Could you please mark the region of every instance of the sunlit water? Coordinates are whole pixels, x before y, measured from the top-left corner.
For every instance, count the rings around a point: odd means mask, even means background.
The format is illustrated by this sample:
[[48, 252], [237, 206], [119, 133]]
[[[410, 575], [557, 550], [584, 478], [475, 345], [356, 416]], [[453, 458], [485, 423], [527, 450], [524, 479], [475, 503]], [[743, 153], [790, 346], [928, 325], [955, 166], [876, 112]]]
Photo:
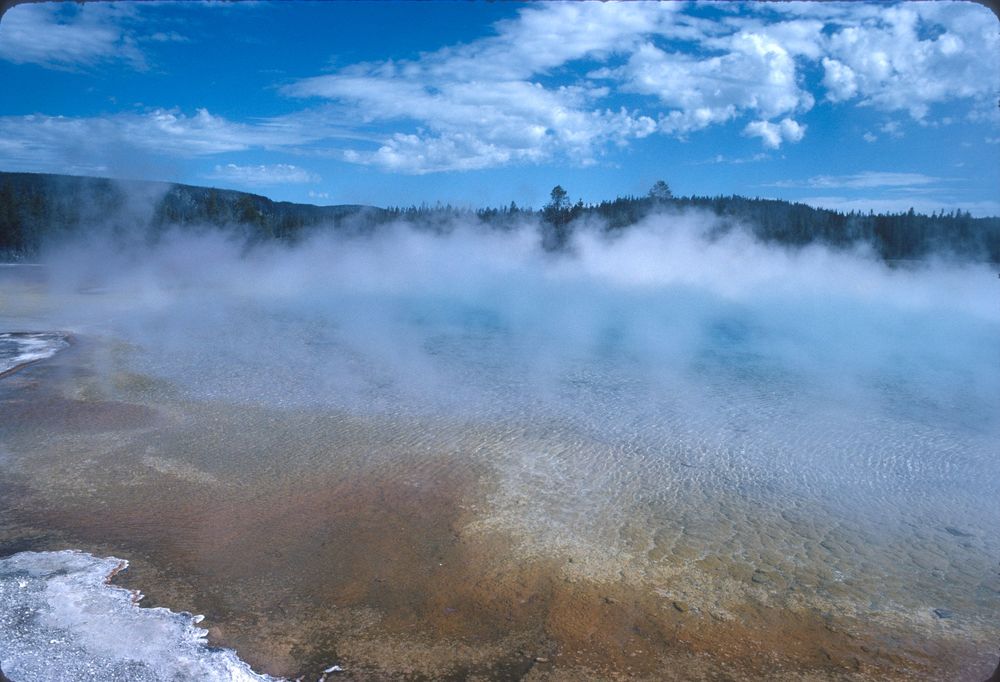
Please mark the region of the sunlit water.
[[[573, 555], [572, 574], [595, 580], [627, 579], [717, 613], [742, 596], [794, 589], [796, 603], [918, 629], [947, 625], [980, 639], [993, 631], [1000, 593], [996, 567], [1000, 551], [1000, 287], [988, 268], [939, 265], [900, 271], [854, 256], [812, 252], [797, 256], [738, 241], [713, 244], [674, 238], [610, 245], [584, 242], [575, 258], [541, 257], [515, 237], [436, 238], [406, 234], [394, 242], [261, 254], [240, 261], [230, 247], [209, 240], [199, 258], [166, 248], [147, 266], [122, 265], [120, 276], [53, 264], [48, 282], [5, 280], [0, 330], [69, 330], [90, 342], [86, 379], [75, 379], [76, 393], [166, 409], [174, 421], [154, 438], [131, 437], [118, 465], [154, 468], [209, 487], [364, 466], [409, 476], [422, 466], [466, 467], [478, 482], [465, 533], [507, 532], [517, 556]], [[39, 451], [70, 452], [73, 443], [6, 425], [0, 464], [53, 495], [71, 494]], [[740, 583], [698, 577], [696, 566], [709, 557], [745, 568], [751, 580]]]

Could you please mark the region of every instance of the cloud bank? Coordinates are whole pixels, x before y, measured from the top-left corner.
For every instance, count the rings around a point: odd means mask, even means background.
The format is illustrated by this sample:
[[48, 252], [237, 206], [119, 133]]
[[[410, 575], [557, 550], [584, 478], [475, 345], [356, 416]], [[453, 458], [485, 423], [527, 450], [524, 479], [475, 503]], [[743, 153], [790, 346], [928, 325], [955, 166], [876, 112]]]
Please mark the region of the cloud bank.
[[243, 166], [231, 163], [224, 165], [217, 165], [211, 175], [207, 176], [211, 179], [222, 180], [234, 183], [238, 185], [261, 186], [277, 184], [309, 184], [318, 182], [322, 179], [317, 175], [297, 166], [289, 164], [259, 165]]

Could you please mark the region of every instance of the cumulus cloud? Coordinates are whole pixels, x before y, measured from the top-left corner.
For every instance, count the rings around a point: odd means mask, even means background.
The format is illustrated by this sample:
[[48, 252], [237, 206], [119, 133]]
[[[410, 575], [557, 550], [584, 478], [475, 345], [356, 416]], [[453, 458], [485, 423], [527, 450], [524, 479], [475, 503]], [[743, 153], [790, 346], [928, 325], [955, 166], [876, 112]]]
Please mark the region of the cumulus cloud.
[[[906, 111], [915, 119], [924, 119], [933, 103], [966, 98], [991, 103], [1000, 85], [1000, 73], [985, 55], [997, 55], [1000, 44], [995, 18], [989, 10], [974, 3], [904, 3], [871, 11], [870, 7], [845, 8], [842, 15], [829, 18], [831, 30], [824, 40], [824, 84], [829, 100], [842, 101], [858, 98], [860, 103], [887, 111]], [[801, 8], [811, 13], [814, 8]]]
[[822, 63], [824, 70], [823, 86], [827, 88], [827, 99], [836, 102], [847, 100], [855, 96], [858, 90], [857, 79], [853, 70], [838, 60], [824, 57]]
[[297, 166], [288, 164], [258, 165], [239, 165], [230, 163], [223, 165], [216, 165], [212, 174], [206, 177], [212, 179], [221, 180], [243, 185], [262, 186], [280, 184], [304, 184], [318, 182], [322, 179], [317, 175]]
[[804, 136], [806, 127], [789, 118], [785, 118], [778, 123], [767, 121], [753, 121], [744, 128], [744, 135], [761, 138], [765, 147], [773, 149], [779, 148], [783, 142], [799, 142]]
[[812, 108], [813, 96], [798, 86], [794, 61], [790, 53], [776, 41], [765, 35], [741, 32], [723, 39], [715, 38], [712, 46], [725, 50], [724, 54], [704, 59], [696, 56], [662, 50], [649, 43], [641, 44], [622, 68], [597, 70], [593, 76], [619, 81], [623, 91], [655, 96], [668, 111], [660, 118], [660, 129], [668, 133], [685, 133], [728, 121], [747, 111], [769, 118]]

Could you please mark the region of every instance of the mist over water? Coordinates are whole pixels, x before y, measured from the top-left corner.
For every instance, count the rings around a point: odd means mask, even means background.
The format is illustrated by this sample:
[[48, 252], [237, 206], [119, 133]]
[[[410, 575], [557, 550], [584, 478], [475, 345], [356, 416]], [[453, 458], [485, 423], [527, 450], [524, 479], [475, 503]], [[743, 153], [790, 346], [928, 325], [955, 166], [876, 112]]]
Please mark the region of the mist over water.
[[[556, 418], [604, 437], [642, 441], [645, 448], [677, 448], [683, 434], [735, 457], [733, 476], [747, 484], [776, 484], [825, 496], [840, 488], [866, 488], [877, 500], [889, 493], [942, 496], [965, 508], [955, 493], [985, 501], [1000, 478], [994, 458], [961, 456], [987, 446], [1000, 426], [1000, 297], [994, 273], [984, 266], [932, 263], [891, 268], [866, 254], [811, 248], [796, 251], [761, 245], [740, 231], [712, 238], [710, 217], [694, 215], [657, 216], [615, 239], [584, 230], [567, 254], [543, 253], [531, 228], [505, 233], [459, 224], [442, 236], [399, 224], [371, 238], [347, 239], [319, 236], [297, 247], [259, 247], [250, 251], [218, 234], [173, 234], [147, 252], [104, 245], [69, 246], [47, 258], [52, 283], [63, 295], [43, 306], [53, 323], [85, 334], [112, 335], [136, 346], [134, 370], [173, 382], [189, 398], [282, 407], [323, 406], [349, 411], [427, 414], [449, 418], [534, 420]], [[978, 507], [980, 515], [995, 506], [971, 504], [955, 523]]]
[[236, 386], [225, 386], [225, 377], [199, 382], [202, 390], [227, 389], [230, 399], [271, 404], [275, 399], [355, 406], [377, 385], [383, 397], [411, 397], [404, 409], [443, 403], [480, 409], [512, 401], [511, 410], [540, 399], [561, 413], [574, 407], [558, 398], [581, 370], [638, 382], [652, 400], [681, 390], [698, 392], [708, 373], [735, 372], [732, 379], [788, 381], [787, 389], [846, 396], [862, 390], [879, 406], [871, 384], [903, 373], [907, 389], [928, 393], [965, 386], [986, 401], [997, 397], [995, 332], [1000, 313], [993, 273], [985, 266], [936, 263], [890, 268], [862, 253], [832, 252], [816, 247], [795, 251], [761, 245], [739, 231], [708, 239], [709, 218], [696, 216], [656, 217], [613, 240], [591, 231], [580, 235], [569, 254], [542, 253], [531, 228], [505, 234], [463, 225], [443, 237], [398, 225], [367, 240], [318, 237], [296, 248], [262, 246], [250, 251], [220, 235], [172, 235], [149, 251], [90, 246], [67, 248], [49, 256], [49, 278], [64, 294], [80, 294], [58, 313], [78, 327], [119, 330], [130, 341], [155, 343], [165, 363], [233, 362], [268, 373], [275, 390], [257, 390], [252, 371], [242, 372]]
[[[366, 238], [316, 235], [298, 246], [241, 244], [217, 233], [172, 233], [154, 246], [120, 248], [111, 243], [66, 244], [45, 258], [47, 282], [4, 297], [0, 329], [66, 330], [97, 341], [96, 380], [112, 398], [124, 392], [112, 373], [150, 378], [141, 391], [146, 401], [236, 409], [340, 414], [388, 425], [385, 438], [365, 441], [366, 456], [392, 465], [394, 457], [457, 451], [456, 461], [491, 471], [470, 530], [511, 532], [522, 554], [576, 553], [575, 571], [595, 578], [624, 575], [654, 584], [697, 560], [715, 556], [741, 561], [813, 591], [815, 599], [884, 620], [930, 624], [935, 606], [959, 612], [962, 626], [987, 628], [996, 604], [995, 560], [1000, 550], [1000, 284], [988, 266], [941, 261], [887, 265], [863, 251], [794, 250], [761, 244], [740, 230], [719, 234], [710, 215], [659, 214], [615, 237], [594, 227], [577, 231], [568, 253], [544, 253], [533, 224], [508, 232], [456, 224], [441, 235], [400, 223]], [[268, 469], [338, 467], [335, 444], [325, 451], [308, 430], [269, 456]], [[225, 457], [216, 449], [191, 460], [215, 477], [226, 477]], [[212, 450], [220, 435], [213, 433], [192, 450]], [[409, 432], [406, 448], [399, 446], [398, 428]]]

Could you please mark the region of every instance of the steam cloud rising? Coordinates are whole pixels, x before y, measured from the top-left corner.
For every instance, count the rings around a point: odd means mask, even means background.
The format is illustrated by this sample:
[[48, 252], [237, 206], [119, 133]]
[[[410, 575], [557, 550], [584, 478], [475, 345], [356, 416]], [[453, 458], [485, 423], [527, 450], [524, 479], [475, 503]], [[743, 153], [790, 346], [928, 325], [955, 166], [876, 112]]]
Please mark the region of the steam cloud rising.
[[[172, 232], [153, 247], [99, 241], [69, 244], [49, 252], [50, 273], [68, 304], [53, 315], [79, 331], [117, 332], [151, 350], [173, 378], [198, 370], [200, 390], [218, 390], [241, 400], [333, 403], [347, 405], [373, 387], [405, 405], [468, 405], [467, 400], [516, 386], [512, 409], [526, 397], [552, 396], [564, 380], [582, 366], [601, 367], [640, 382], [649, 395], [699, 392], [694, 377], [709, 351], [724, 360], [779, 373], [793, 381], [794, 390], [820, 390], [854, 397], [884, 374], [902, 374], [906, 383], [939, 403], [960, 388], [993, 405], [998, 397], [1000, 307], [995, 276], [986, 266], [940, 262], [893, 269], [862, 251], [836, 252], [819, 246], [793, 250], [764, 245], [740, 230], [717, 235], [712, 216], [692, 213], [653, 216], [616, 238], [595, 229], [579, 230], [569, 255], [542, 252], [534, 225], [507, 232], [471, 225], [451, 225], [442, 235], [399, 223], [366, 238], [319, 234], [294, 247], [272, 243], [251, 248], [220, 232]], [[225, 385], [229, 365], [242, 368], [234, 385]]]
[[[317, 406], [350, 411], [482, 419], [566, 419], [585, 428], [622, 433], [657, 434], [669, 442], [679, 429], [728, 434], [735, 414], [756, 432], [779, 435], [785, 446], [750, 457], [739, 466], [764, 478], [773, 477], [775, 450], [795, 476], [814, 477], [821, 468], [830, 486], [870, 485], [871, 471], [857, 465], [860, 455], [833, 437], [820, 447], [792, 446], [798, 434], [837, 425], [836, 433], [850, 433], [863, 420], [872, 440], [885, 439], [946, 466], [936, 449], [920, 450], [914, 429], [936, 428], [936, 436], [978, 450], [982, 434], [996, 434], [1000, 422], [1000, 309], [995, 275], [985, 266], [941, 261], [891, 268], [864, 251], [834, 251], [817, 246], [794, 250], [761, 244], [741, 229], [721, 233], [712, 215], [691, 212], [658, 214], [612, 238], [596, 224], [578, 229], [568, 254], [540, 250], [537, 224], [503, 232], [475, 224], [452, 224], [434, 231], [400, 222], [364, 237], [319, 232], [296, 246], [273, 243], [251, 247], [218, 231], [172, 232], [151, 247], [96, 239], [51, 250], [46, 260], [58, 291], [51, 324], [88, 334], [112, 335], [134, 345], [133, 370], [174, 382], [188, 398], [291, 408]], [[974, 456], [938, 492], [968, 484], [986, 494], [996, 475], [987, 458]], [[913, 493], [916, 479], [898, 491]]]

